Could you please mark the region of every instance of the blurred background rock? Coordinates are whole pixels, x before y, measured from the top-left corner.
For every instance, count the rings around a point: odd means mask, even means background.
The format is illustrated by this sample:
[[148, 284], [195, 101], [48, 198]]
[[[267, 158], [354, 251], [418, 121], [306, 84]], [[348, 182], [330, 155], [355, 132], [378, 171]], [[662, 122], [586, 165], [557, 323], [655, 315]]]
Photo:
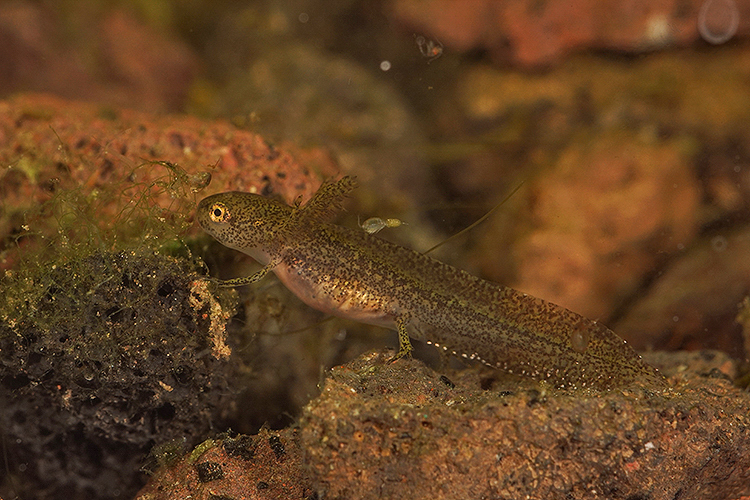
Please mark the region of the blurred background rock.
[[[422, 0], [96, 1], [18, 1], [0, 3], [0, 97], [32, 91], [93, 103], [116, 124], [120, 107], [158, 114], [185, 113], [203, 120], [226, 120], [233, 129], [256, 133], [296, 158], [295, 176], [282, 169], [269, 176], [255, 170], [243, 178], [236, 144], [216, 157], [231, 174], [211, 185], [210, 190], [247, 189], [264, 184], [289, 201], [314, 189], [313, 183], [338, 173], [357, 175], [362, 186], [343, 221], [351, 226], [372, 216], [397, 217], [408, 224], [378, 233], [422, 251], [477, 220], [523, 180], [523, 187], [485, 223], [435, 252], [437, 257], [480, 276], [531, 293], [608, 324], [638, 349], [721, 349], [741, 362], [748, 354], [737, 318], [738, 306], [750, 291], [747, 258], [750, 187], [750, 2], [737, 0], [666, 0], [542, 2], [529, 0]], [[289, 310], [290, 298], [272, 284], [242, 293], [241, 324], [233, 327], [246, 355], [257, 360], [252, 397], [272, 399], [262, 410], [248, 410], [246, 432], [266, 420], [282, 427], [316, 390], [320, 369], [395, 339], [390, 333], [362, 333], [348, 322], [324, 326], [325, 332], [275, 336], [316, 322], [320, 315]], [[17, 144], [11, 127], [0, 138], [1, 147], [13, 153]], [[0, 173], [7, 180], [19, 167], [9, 162]], [[201, 121], [190, 132], [200, 137]]]

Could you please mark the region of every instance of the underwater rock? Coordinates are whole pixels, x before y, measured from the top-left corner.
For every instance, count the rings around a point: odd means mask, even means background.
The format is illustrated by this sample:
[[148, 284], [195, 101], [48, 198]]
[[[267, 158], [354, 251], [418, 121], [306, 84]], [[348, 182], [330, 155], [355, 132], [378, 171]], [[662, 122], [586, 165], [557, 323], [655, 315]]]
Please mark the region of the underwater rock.
[[389, 353], [368, 354], [330, 371], [322, 386], [322, 393], [307, 405], [297, 425], [280, 431], [262, 430], [257, 436], [221, 436], [158, 473], [140, 493], [137, 500], [181, 498], [188, 491], [197, 499], [222, 498], [319, 498], [334, 499], [433, 498], [463, 500], [469, 498], [589, 499], [610, 498], [690, 499], [739, 497], [750, 494], [750, 458], [745, 451], [750, 441], [750, 396], [736, 388], [714, 368], [726, 368], [727, 358], [706, 352], [698, 358], [664, 353], [649, 359], [661, 361], [663, 371], [671, 375], [671, 389], [659, 393], [636, 390], [613, 391], [596, 397], [573, 392], [555, 392], [528, 380], [499, 377], [489, 369], [435, 372], [418, 361], [406, 359], [388, 365]]
[[393, 17], [411, 30], [436, 38], [445, 45], [445, 49], [464, 52], [475, 49], [485, 49], [498, 61], [510, 61], [521, 66], [536, 67], [558, 63], [573, 51], [606, 50], [636, 53], [678, 46], [687, 46], [702, 38], [710, 43], [721, 43], [733, 36], [746, 36], [750, 31], [750, 4], [725, 0], [691, 0], [680, 2], [673, 0], [639, 0], [631, 2], [592, 0], [577, 0], [566, 2], [537, 2], [533, 0], [510, 2], [496, 2], [492, 0], [476, 0], [457, 2], [450, 0], [390, 0], [388, 9]]
[[707, 235], [677, 258], [656, 277], [648, 290], [639, 296], [621, 318], [613, 324], [614, 328], [634, 345], [636, 349], [652, 348], [673, 350], [686, 349], [720, 349], [741, 359], [745, 354], [742, 349], [741, 327], [737, 322], [738, 307], [750, 288], [750, 262], [747, 258], [750, 253], [750, 227], [745, 226], [720, 231]]
[[224, 344], [223, 327], [230, 312], [200, 289], [200, 281], [187, 262], [147, 252], [122, 252], [113, 254], [96, 254], [65, 264], [30, 280], [3, 280], [4, 303], [0, 311], [0, 419], [4, 450], [0, 472], [0, 492], [3, 496], [42, 499], [124, 497], [142, 485], [141, 461], [154, 445], [177, 439], [193, 445], [210, 431], [215, 422], [228, 415], [235, 361], [227, 362], [229, 348]]
[[195, 191], [205, 186], [207, 170], [213, 178], [211, 190], [242, 189], [279, 195], [288, 201], [315, 190], [321, 178], [336, 174], [335, 162], [320, 150], [297, 150], [294, 155], [268, 144], [263, 138], [222, 121], [208, 122], [186, 116], [162, 116], [63, 100], [43, 94], [22, 94], [0, 103], [0, 160], [9, 167], [0, 173], [0, 267], [5, 270], [0, 307], [0, 443], [8, 454], [0, 454], [0, 495], [4, 498], [103, 498], [128, 496], [142, 485], [141, 461], [153, 446], [175, 439], [189, 446], [237, 414], [238, 387], [249, 371], [245, 357], [225, 359], [229, 351], [223, 331], [226, 310], [211, 300], [192, 263], [151, 253], [153, 248], [186, 256], [190, 251], [182, 240], [189, 234]]
[[680, 492], [681, 498], [732, 498], [750, 494], [750, 456], [745, 452], [750, 442], [750, 397], [723, 377], [684, 376], [672, 380], [673, 389], [665, 392], [614, 391], [595, 397], [580, 394], [549, 391], [536, 384], [496, 379], [484, 372], [464, 371], [441, 376], [418, 362], [405, 360], [387, 366], [384, 355], [366, 355], [344, 366], [332, 369], [320, 395], [305, 408], [298, 430], [307, 467], [314, 473], [314, 485], [330, 499], [422, 498], [462, 499], [469, 498], [632, 498], [671, 499]]
[[56, 4], [42, 4], [26, 1], [4, 3], [0, 8], [0, 59], [3, 69], [0, 73], [0, 94], [5, 95], [21, 90], [51, 92], [67, 98], [122, 105], [143, 110], [156, 111], [176, 111], [182, 108], [198, 67], [197, 56], [189, 45], [163, 29], [159, 30], [139, 19], [125, 9], [112, 9], [102, 15], [101, 9], [82, 4], [72, 4], [60, 7]]
[[177, 462], [156, 472], [150, 483], [138, 493], [134, 500], [163, 500], [185, 498], [200, 500], [234, 499], [261, 500], [274, 500], [289, 499], [312, 500], [319, 498], [314, 492], [309, 474], [301, 465], [302, 453], [296, 430], [289, 428], [279, 431], [262, 430], [256, 435], [238, 435], [230, 433], [208, 440]]
[[[167, 179], [169, 170], [155, 162], [170, 162], [186, 175], [212, 174], [208, 192], [234, 189], [277, 194], [290, 202], [299, 195], [312, 195], [322, 178], [337, 174], [336, 163], [319, 149], [297, 149], [294, 154], [271, 145], [258, 135], [238, 129], [225, 121], [206, 122], [193, 117], [169, 115], [163, 116], [64, 100], [43, 94], [21, 94], [0, 103], [0, 162], [9, 167], [0, 173], [0, 252], [10, 245], [5, 239], [21, 234], [26, 215], [64, 190], [75, 190], [97, 204], [96, 212], [101, 220], [118, 221], [123, 211], [122, 198], [138, 200], [160, 180]], [[175, 204], [176, 185], [147, 195], [149, 202], [165, 210], [183, 212], [186, 218], [193, 206]], [[12, 267], [13, 263], [3, 262], [7, 255], [0, 253], [0, 268]], [[58, 227], [51, 227], [47, 231], [56, 232]]]
[[[526, 207], [516, 224], [524, 230], [512, 249], [516, 277], [507, 284], [514, 288], [545, 299], [591, 318], [607, 318], [611, 311], [640, 284], [643, 277], [668, 256], [689, 245], [698, 229], [698, 209], [700, 201], [700, 184], [691, 169], [690, 158], [680, 151], [679, 140], [653, 144], [627, 132], [611, 132], [599, 136], [593, 145], [584, 140], [568, 145], [548, 171], [529, 182]], [[483, 251], [482, 270], [490, 279], [501, 281], [497, 269], [504, 264], [497, 256], [495, 241], [501, 228], [490, 226], [493, 230], [481, 235], [480, 247]]]

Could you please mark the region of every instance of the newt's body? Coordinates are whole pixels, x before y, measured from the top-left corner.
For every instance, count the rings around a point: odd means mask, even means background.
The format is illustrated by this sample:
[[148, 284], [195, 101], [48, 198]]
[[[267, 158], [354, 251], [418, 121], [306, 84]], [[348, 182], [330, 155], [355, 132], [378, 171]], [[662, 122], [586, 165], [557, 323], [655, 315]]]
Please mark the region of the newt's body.
[[645, 362], [620, 338], [606, 327], [559, 306], [503, 286], [488, 282], [419, 253], [359, 231], [328, 223], [326, 219], [337, 210], [344, 196], [356, 186], [353, 179], [347, 177], [335, 183], [324, 185], [302, 209], [249, 193], [231, 192], [210, 196], [201, 201], [198, 208], [198, 219], [201, 227], [223, 244], [248, 254], [266, 267], [251, 277], [227, 281], [226, 285], [240, 285], [256, 281], [272, 270], [287, 287], [310, 306], [335, 315], [395, 329], [399, 332], [400, 349], [397, 358], [411, 351], [410, 337], [436, 345], [456, 355], [479, 360], [491, 366], [543, 380], [559, 387], [591, 388], [603, 390], [637, 384], [659, 387], [664, 385], [664, 378]]

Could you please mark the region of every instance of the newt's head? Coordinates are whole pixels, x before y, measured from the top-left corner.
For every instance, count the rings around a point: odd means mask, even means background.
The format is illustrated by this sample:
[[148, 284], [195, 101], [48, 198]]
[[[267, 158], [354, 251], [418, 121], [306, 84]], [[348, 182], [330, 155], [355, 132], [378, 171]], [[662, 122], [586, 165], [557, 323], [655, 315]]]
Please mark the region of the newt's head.
[[278, 232], [291, 217], [293, 208], [277, 201], [254, 194], [242, 192], [225, 192], [204, 198], [198, 205], [197, 219], [201, 227], [223, 245], [246, 253], [257, 259], [269, 251]]

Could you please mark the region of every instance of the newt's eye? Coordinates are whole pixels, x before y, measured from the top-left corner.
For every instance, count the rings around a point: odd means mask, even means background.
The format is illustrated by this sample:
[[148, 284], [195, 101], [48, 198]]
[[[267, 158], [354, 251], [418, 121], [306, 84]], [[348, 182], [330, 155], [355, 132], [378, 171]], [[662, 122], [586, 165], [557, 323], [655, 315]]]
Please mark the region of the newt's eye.
[[215, 203], [211, 208], [209, 214], [212, 221], [218, 223], [223, 223], [229, 220], [230, 216], [229, 212], [226, 206], [222, 203]]

